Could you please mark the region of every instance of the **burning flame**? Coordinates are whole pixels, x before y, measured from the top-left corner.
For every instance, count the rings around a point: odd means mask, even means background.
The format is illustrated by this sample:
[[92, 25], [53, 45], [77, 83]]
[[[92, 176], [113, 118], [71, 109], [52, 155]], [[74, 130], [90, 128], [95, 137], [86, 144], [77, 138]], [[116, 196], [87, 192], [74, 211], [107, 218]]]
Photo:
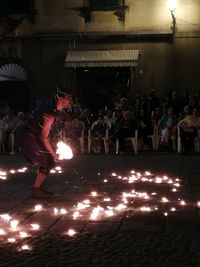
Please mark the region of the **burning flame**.
[[58, 154], [60, 160], [67, 159], [71, 159], [73, 156], [72, 149], [68, 145], [61, 141], [57, 143], [57, 147], [56, 154]]

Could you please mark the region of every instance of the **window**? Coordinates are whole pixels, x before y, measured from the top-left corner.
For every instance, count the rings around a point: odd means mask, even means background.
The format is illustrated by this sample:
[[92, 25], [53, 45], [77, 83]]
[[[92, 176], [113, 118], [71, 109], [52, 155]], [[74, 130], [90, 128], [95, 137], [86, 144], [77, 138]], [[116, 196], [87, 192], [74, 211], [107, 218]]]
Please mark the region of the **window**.
[[30, 11], [33, 7], [33, 0], [0, 0], [0, 10], [8, 14], [16, 14], [25, 13], [29, 13]]
[[119, 0], [90, 0], [90, 6], [94, 8], [107, 7], [111, 7], [118, 6], [119, 4]]

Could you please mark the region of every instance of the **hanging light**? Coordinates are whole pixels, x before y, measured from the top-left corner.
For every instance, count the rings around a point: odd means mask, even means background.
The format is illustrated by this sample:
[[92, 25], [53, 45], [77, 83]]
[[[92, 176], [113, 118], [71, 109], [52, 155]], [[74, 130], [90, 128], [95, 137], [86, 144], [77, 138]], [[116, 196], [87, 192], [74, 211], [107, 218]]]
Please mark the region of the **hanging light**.
[[177, 0], [167, 0], [168, 2], [168, 6], [169, 10], [173, 12], [176, 8], [177, 6]]

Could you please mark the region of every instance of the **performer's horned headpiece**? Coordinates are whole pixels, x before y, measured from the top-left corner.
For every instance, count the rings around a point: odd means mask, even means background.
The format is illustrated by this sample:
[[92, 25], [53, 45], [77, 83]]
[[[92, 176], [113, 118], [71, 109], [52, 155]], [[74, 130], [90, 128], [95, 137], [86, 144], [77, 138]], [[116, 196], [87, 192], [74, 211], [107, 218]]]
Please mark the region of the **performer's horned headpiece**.
[[54, 94], [55, 100], [58, 100], [59, 97], [65, 97], [71, 95], [69, 92], [63, 91], [59, 89], [57, 85], [56, 86], [55, 85], [56, 89]]

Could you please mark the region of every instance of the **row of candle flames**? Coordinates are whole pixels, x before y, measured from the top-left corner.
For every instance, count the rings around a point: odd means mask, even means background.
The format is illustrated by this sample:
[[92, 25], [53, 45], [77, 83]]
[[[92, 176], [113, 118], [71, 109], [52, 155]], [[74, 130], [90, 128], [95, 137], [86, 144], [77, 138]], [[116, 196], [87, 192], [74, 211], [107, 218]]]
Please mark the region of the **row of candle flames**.
[[[110, 202], [112, 202], [111, 198], [107, 196], [102, 198], [102, 195], [95, 191], [90, 192], [90, 197], [92, 197], [92, 202], [90, 199], [86, 199], [81, 202], [79, 202], [75, 205], [71, 216], [74, 221], [82, 217], [81, 210], [85, 210], [90, 208], [89, 220], [93, 221], [107, 217], [111, 217], [123, 212], [127, 212], [130, 210], [129, 203], [134, 203], [133, 199], [142, 199], [147, 201], [153, 198], [158, 193], [154, 192], [149, 194], [146, 192], [138, 192], [133, 189], [130, 192], [121, 192], [121, 202], [116, 206], [106, 205]], [[112, 172], [111, 176], [129, 184], [133, 184], [137, 182], [144, 182], [160, 184], [168, 184], [171, 188], [171, 192], [177, 192], [181, 181], [179, 178], [172, 179], [167, 176], [158, 177], [147, 171], [143, 174], [133, 170], [125, 177]], [[0, 224], [6, 224], [7, 230], [6, 232], [5, 228], [0, 228], [0, 241], [3, 241], [7, 243], [16, 243], [20, 240], [25, 240], [29, 237], [31, 237], [31, 233], [23, 230], [19, 220], [17, 220], [8, 214], [0, 214]], [[28, 171], [27, 166], [16, 170], [14, 169], [7, 171], [0, 171], [0, 179], [6, 180], [8, 174], [14, 174]], [[154, 211], [158, 211], [160, 207], [156, 206], [147, 205], [133, 210], [136, 212], [141, 211], [139, 212], [148, 213]], [[64, 216], [70, 212], [64, 208], [60, 208], [54, 207], [50, 214]], [[37, 223], [33, 223], [29, 225], [29, 231], [38, 231], [42, 227]], [[24, 243], [18, 247], [18, 251], [31, 250], [31, 246], [26, 243]], [[75, 229], [69, 228], [64, 234], [72, 237], [78, 233]], [[36, 204], [33, 209], [34, 212], [38, 212], [47, 210], [40, 204]], [[162, 215], [167, 216], [169, 212], [174, 212], [178, 209], [172, 205], [167, 212], [166, 207]], [[58, 166], [51, 170], [51, 173], [63, 173], [62, 167]], [[164, 196], [160, 199], [160, 203], [170, 203], [169, 199]], [[182, 199], [178, 197], [178, 205], [183, 206], [188, 204]], [[103, 182], [107, 183], [109, 179], [104, 179]], [[200, 208], [200, 200], [197, 204], [197, 207]], [[106, 204], [104, 208], [101, 203], [108, 203]], [[95, 200], [98, 202], [96, 205]]]

